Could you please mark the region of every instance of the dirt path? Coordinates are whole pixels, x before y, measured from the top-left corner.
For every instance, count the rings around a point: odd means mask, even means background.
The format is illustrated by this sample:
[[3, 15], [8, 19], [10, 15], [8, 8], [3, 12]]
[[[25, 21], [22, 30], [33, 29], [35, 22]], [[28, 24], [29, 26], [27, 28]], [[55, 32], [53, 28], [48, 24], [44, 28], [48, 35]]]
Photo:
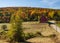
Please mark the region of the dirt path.
[[60, 29], [57, 25], [53, 24], [52, 23], [51, 27], [56, 30], [56, 31], [60, 33]]

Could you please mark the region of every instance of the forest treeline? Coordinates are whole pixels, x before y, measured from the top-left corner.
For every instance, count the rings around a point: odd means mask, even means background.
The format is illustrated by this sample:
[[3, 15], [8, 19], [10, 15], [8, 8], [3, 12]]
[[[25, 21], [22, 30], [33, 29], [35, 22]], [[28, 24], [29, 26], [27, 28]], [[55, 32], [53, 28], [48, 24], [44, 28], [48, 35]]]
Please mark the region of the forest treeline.
[[[60, 21], [60, 10], [59, 9], [55, 9], [43, 8], [38, 8], [26, 7], [8, 7], [4, 8], [0, 8], [0, 23], [5, 23], [6, 21], [6, 23], [10, 22], [10, 19], [13, 14], [14, 14], [15, 17], [16, 14], [20, 14], [22, 20], [25, 21], [38, 21], [42, 15], [43, 15], [49, 19], [47, 20], [55, 20]], [[20, 12], [20, 13], [17, 12], [21, 11]]]

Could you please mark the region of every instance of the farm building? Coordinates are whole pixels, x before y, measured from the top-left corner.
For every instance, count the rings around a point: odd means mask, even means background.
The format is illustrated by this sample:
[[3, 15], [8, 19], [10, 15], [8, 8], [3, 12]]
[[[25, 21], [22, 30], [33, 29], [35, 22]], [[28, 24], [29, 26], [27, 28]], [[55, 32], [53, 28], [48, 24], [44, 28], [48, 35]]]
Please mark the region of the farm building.
[[47, 23], [48, 22], [48, 18], [46, 16], [42, 15], [40, 19], [40, 23]]

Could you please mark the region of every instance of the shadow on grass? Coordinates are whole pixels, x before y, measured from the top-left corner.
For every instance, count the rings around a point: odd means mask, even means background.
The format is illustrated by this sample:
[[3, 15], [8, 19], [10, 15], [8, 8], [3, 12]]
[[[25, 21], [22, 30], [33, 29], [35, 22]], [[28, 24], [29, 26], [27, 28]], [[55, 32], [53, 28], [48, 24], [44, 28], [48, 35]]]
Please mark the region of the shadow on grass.
[[41, 32], [37, 32], [38, 35], [40, 35], [40, 37], [50, 37], [48, 38], [56, 37], [56, 34], [52, 34], [47, 36], [44, 36]]
[[12, 41], [14, 42], [7, 42], [10, 43], [33, 43], [31, 42], [26, 42], [28, 41], [20, 42]]

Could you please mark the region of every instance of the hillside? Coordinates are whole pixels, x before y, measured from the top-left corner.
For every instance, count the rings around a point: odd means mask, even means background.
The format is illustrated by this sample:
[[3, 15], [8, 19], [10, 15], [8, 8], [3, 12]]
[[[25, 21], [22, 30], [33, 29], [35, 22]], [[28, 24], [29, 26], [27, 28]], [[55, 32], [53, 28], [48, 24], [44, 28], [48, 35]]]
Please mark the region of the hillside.
[[[4, 22], [2, 23], [7, 22], [7, 24], [10, 20], [11, 15], [18, 13], [18, 12], [20, 9], [22, 18], [24, 21], [28, 21], [35, 20], [35, 21], [39, 19], [38, 17], [39, 15], [39, 17], [43, 14], [49, 18], [50, 19], [58, 19], [55, 17], [60, 17], [60, 10], [59, 9], [55, 9], [43, 8], [39, 8], [27, 7], [7, 7], [3, 8], [0, 8], [0, 22]], [[59, 18], [58, 20], [60, 20]]]

